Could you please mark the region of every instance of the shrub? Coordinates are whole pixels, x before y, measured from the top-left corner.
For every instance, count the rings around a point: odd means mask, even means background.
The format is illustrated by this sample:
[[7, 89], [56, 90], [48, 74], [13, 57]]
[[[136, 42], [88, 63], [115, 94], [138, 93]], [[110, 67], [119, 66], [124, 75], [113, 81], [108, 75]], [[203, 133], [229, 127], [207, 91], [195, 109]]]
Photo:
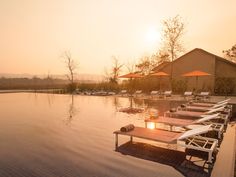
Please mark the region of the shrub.
[[234, 92], [235, 82], [235, 78], [229, 77], [218, 77], [217, 79], [216, 77], [215, 86], [215, 93], [219, 95], [226, 95], [233, 94]]
[[171, 84], [172, 86], [172, 91], [176, 93], [182, 93], [186, 91], [187, 87], [187, 81], [185, 80], [177, 80], [173, 79]]

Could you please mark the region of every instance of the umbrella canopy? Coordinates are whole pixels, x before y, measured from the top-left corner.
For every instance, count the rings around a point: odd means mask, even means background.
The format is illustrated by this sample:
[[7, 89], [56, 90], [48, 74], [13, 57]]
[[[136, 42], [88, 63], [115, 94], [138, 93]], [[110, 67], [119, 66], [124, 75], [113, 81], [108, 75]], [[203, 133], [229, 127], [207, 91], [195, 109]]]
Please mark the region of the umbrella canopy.
[[168, 76], [170, 75], [164, 72], [155, 72], [157, 73], [152, 73], [151, 76]]
[[165, 76], [169, 76], [170, 75], [164, 72], [160, 71], [161, 72], [158, 72], [150, 74], [150, 76], [153, 76], [160, 77], [160, 81], [159, 90], [161, 90], [161, 86], [162, 85], [161, 81], [162, 83], [161, 78]]
[[212, 75], [210, 74], [209, 73], [197, 70], [183, 74], [182, 75], [182, 76], [187, 77], [196, 77], [196, 91], [198, 88], [198, 77], [201, 76], [208, 76]]
[[196, 70], [195, 71], [189, 72], [182, 75], [183, 76], [189, 77], [200, 76], [208, 76], [212, 74], [210, 74], [202, 71]]
[[143, 75], [136, 73], [131, 73], [127, 74], [119, 76], [119, 78], [142, 78], [143, 76]]

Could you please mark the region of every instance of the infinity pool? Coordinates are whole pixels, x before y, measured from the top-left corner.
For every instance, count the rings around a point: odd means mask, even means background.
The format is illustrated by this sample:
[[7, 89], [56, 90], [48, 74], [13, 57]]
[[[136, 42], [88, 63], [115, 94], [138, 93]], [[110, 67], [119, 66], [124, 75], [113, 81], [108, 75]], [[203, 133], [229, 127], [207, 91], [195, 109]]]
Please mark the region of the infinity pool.
[[[134, 144], [131, 148], [132, 154], [125, 147], [119, 152], [114, 149], [115, 145], [113, 131], [118, 129], [122, 126], [131, 123], [135, 125], [144, 127], [144, 119], [147, 113], [129, 114], [117, 111], [122, 107], [126, 107], [130, 105], [130, 98], [117, 97], [113, 96], [105, 97], [70, 95], [36, 94], [32, 93], [12, 93], [8, 94], [0, 94], [0, 176], [3, 177], [100, 177], [131, 177], [184, 176], [175, 165], [175, 163], [181, 163], [184, 157], [183, 153], [164, 149], [158, 148], [157, 142]], [[180, 104], [168, 101], [164, 102], [152, 101], [138, 99], [133, 101], [133, 106], [145, 108], [146, 110], [152, 107], [159, 109], [161, 114], [165, 111]], [[120, 137], [121, 144], [127, 141], [127, 137]], [[156, 160], [149, 156], [150, 152], [155, 153]], [[166, 154], [174, 154], [169, 157]], [[137, 142], [144, 142], [142, 139]], [[176, 157], [178, 159], [173, 162]]]

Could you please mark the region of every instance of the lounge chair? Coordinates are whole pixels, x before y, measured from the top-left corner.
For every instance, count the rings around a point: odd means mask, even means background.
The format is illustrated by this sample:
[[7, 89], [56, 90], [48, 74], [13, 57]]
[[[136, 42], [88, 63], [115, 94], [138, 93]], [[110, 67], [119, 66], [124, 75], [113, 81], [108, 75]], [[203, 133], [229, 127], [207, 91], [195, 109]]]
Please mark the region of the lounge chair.
[[135, 91], [133, 95], [136, 96], [142, 95], [142, 90], [139, 90]]
[[201, 112], [210, 111], [210, 110], [224, 106], [225, 106], [229, 103], [225, 102], [221, 102], [223, 103], [212, 105], [214, 106], [209, 107], [197, 105], [198, 106], [193, 105], [189, 104], [191, 105], [186, 104], [188, 105], [182, 105], [178, 107], [178, 109], [190, 111], [194, 111]]
[[150, 92], [150, 96], [153, 98], [153, 97], [158, 95], [159, 93], [160, 92], [155, 90]]
[[111, 91], [106, 94], [108, 95], [116, 95], [116, 93]]
[[212, 124], [212, 129], [217, 132], [219, 140], [221, 138], [224, 131], [224, 124], [213, 122], [214, 118], [216, 120], [221, 118], [219, 113], [215, 113], [217, 114], [209, 115], [205, 116], [205, 117], [194, 120], [188, 119], [178, 118], [164, 117], [160, 117], [156, 119], [145, 119], [145, 127], [147, 127], [147, 124], [150, 122], [155, 123], [155, 129], [156, 127], [156, 123], [159, 123], [164, 124], [170, 126], [170, 130], [172, 131], [172, 127], [174, 126], [177, 127], [181, 127], [189, 129], [194, 129], [192, 128], [194, 124], [199, 126]]
[[165, 118], [167, 115], [167, 118], [169, 114], [171, 118], [172, 117], [179, 116], [185, 117], [183, 116], [197, 118], [205, 117], [203, 116], [219, 112], [224, 110], [224, 106], [220, 107], [208, 110], [204, 112], [190, 111], [185, 111], [177, 109], [178, 110], [172, 111], [168, 111], [164, 113]]
[[193, 102], [189, 103], [190, 105], [199, 106], [206, 107], [210, 107], [218, 105], [223, 103], [227, 103], [231, 100], [229, 99], [228, 99], [214, 103], [210, 103], [200, 102]]
[[190, 91], [186, 91], [186, 93], [185, 91], [183, 96], [185, 99], [192, 98], [193, 94], [194, 93]]
[[210, 92], [201, 92], [195, 96], [197, 97], [195, 98], [202, 100], [208, 100], [210, 97]]
[[[179, 110], [173, 111], [175, 112], [168, 111], [164, 113], [164, 117], [181, 117], [195, 119], [201, 118], [206, 116], [207, 115], [208, 115], [216, 113], [221, 112], [225, 109], [224, 106], [223, 107], [215, 108], [205, 112], [188, 111]], [[222, 119], [224, 120], [224, 124], [226, 125], [228, 120], [229, 114], [220, 114], [221, 118]]]
[[118, 135], [122, 135], [129, 136], [131, 142], [133, 141], [133, 137], [134, 137], [161, 142], [169, 144], [176, 144], [184, 147], [187, 149], [192, 149], [200, 151], [207, 152], [208, 154], [208, 162], [212, 163], [213, 157], [213, 152], [217, 150], [218, 142], [218, 140], [216, 139], [205, 137], [199, 136], [202, 134], [209, 132], [211, 129], [211, 125], [207, 125], [202, 127], [187, 131], [182, 133], [157, 129], [151, 129], [139, 127], [135, 127], [132, 131], [123, 132], [119, 130], [114, 132], [115, 136], [115, 144], [116, 150], [118, 147]]
[[166, 98], [173, 96], [172, 95], [172, 91], [165, 91], [163, 94], [165, 99]]
[[121, 96], [127, 95], [127, 90], [121, 90], [120, 93]]

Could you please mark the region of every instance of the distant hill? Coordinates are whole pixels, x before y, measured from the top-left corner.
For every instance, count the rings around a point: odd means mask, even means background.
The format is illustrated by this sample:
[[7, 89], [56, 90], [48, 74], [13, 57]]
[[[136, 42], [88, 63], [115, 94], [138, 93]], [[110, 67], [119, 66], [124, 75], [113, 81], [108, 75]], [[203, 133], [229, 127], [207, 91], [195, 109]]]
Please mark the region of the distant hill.
[[[75, 75], [75, 80], [77, 80], [77, 82], [84, 83], [97, 83], [103, 81], [105, 79], [104, 76], [100, 75], [90, 74], [79, 74]], [[28, 78], [30, 79], [35, 77], [43, 79], [48, 77], [48, 75], [36, 75], [24, 73], [22, 74], [18, 74], [4, 73], [0, 73], [0, 78]], [[54, 79], [58, 79], [67, 80], [67, 79], [66, 75], [61, 75], [57, 74], [59, 75], [50, 75], [50, 78]]]

